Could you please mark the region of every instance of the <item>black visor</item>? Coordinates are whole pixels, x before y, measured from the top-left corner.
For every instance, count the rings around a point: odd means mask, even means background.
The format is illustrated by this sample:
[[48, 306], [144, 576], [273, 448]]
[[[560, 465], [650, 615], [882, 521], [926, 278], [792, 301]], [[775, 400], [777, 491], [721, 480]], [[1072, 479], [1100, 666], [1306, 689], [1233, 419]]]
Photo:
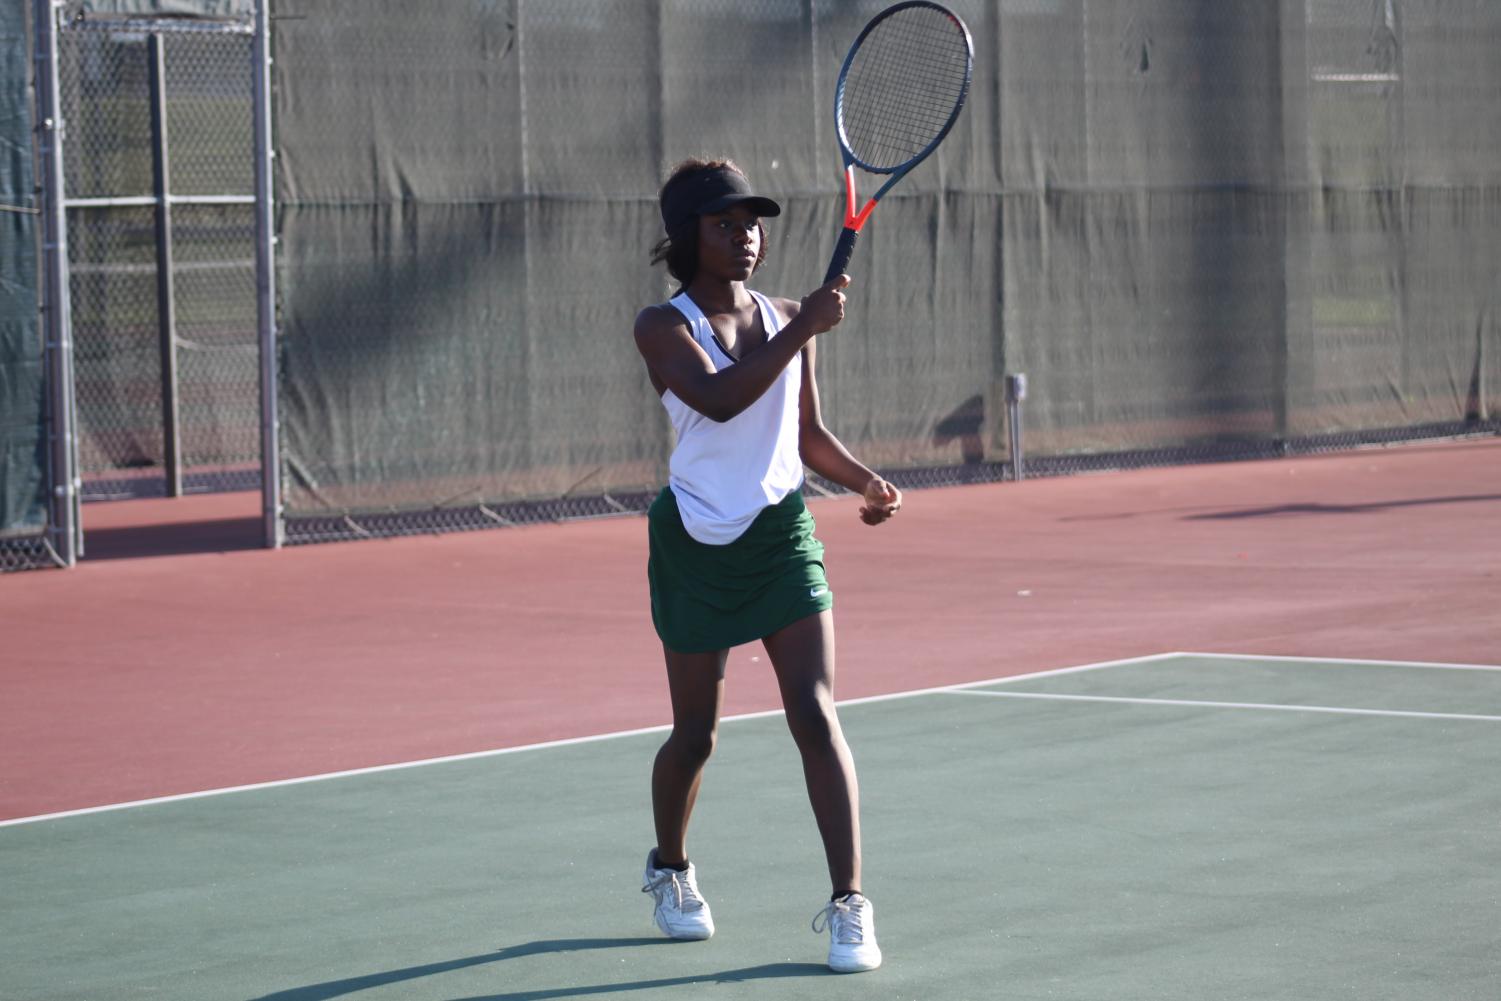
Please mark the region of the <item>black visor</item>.
[[736, 205], [741, 205], [760, 217], [780, 215], [780, 207], [774, 200], [753, 194], [747, 180], [736, 171], [723, 167], [699, 169], [679, 176], [668, 183], [661, 193], [660, 203], [664, 226], [670, 234], [695, 217], [724, 211]]

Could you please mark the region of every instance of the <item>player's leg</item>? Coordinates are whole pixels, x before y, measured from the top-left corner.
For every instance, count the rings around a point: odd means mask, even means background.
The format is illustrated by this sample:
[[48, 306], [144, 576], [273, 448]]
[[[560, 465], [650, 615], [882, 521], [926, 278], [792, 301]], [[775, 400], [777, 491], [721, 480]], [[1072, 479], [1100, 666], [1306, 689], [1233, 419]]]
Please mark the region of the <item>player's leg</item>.
[[823, 842], [833, 888], [837, 895], [861, 890], [861, 870], [857, 780], [852, 756], [841, 730], [834, 704], [835, 649], [832, 610], [800, 619], [764, 639], [764, 645], [776, 671], [787, 722], [800, 753], [810, 801]]
[[687, 861], [686, 833], [705, 765], [714, 748], [722, 698], [727, 651], [687, 654], [665, 650], [673, 722], [672, 730], [656, 756], [652, 777], [652, 792], [659, 864], [674, 865]]
[[801, 754], [808, 792], [823, 841], [834, 894], [814, 919], [815, 932], [826, 926], [830, 933], [828, 964], [836, 972], [857, 972], [879, 968], [883, 958], [876, 940], [872, 905], [861, 891], [861, 856], [857, 783], [853, 759], [840, 727], [833, 697], [835, 650], [832, 612], [827, 610], [797, 621], [765, 639], [765, 646], [777, 672], [788, 723]]
[[665, 651], [673, 718], [673, 729], [655, 757], [652, 779], [653, 812], [658, 844], [648, 855], [642, 890], [653, 895], [655, 922], [666, 935], [680, 939], [708, 939], [715, 931], [710, 909], [697, 887], [696, 868], [689, 863], [686, 848], [686, 834], [704, 767], [715, 745], [727, 651], [704, 654], [685, 654]]

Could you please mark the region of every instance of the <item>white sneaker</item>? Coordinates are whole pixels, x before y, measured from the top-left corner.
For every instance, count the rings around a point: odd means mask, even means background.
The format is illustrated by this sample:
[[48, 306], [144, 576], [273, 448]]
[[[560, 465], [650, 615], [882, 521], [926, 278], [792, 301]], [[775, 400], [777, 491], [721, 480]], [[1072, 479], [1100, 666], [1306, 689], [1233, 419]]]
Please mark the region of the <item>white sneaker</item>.
[[873, 904], [861, 894], [853, 893], [843, 898], [829, 902], [814, 918], [811, 926], [814, 932], [822, 932], [821, 924], [828, 928], [831, 939], [827, 965], [834, 971], [842, 973], [861, 972], [875, 969], [882, 964], [882, 953], [876, 941], [873, 916]]
[[655, 867], [655, 849], [647, 857], [642, 892], [651, 893], [655, 901], [654, 914], [655, 922], [662, 932], [673, 939], [688, 940], [704, 940], [710, 938], [715, 930], [709, 907], [698, 890], [695, 867], [690, 863], [686, 871]]

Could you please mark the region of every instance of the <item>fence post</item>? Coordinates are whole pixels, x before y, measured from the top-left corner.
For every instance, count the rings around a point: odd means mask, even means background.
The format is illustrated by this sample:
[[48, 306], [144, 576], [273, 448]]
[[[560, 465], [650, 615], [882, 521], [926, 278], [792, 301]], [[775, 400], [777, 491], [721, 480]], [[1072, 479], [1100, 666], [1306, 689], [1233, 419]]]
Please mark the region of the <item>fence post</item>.
[[57, 0], [34, 0], [35, 68], [43, 223], [43, 301], [49, 397], [50, 536], [59, 564], [72, 567], [83, 552], [80, 513], [81, 485], [78, 472], [75, 395], [62, 151], [64, 128], [61, 112], [57, 30], [63, 4]]
[[169, 144], [166, 99], [164, 39], [160, 32], [153, 32], [148, 38], [148, 51], [155, 218], [157, 291], [165, 493], [169, 498], [182, 495], [182, 458], [172, 241], [172, 223], [170, 195]]
[[1022, 430], [1021, 403], [1026, 398], [1026, 377], [1024, 373], [1012, 373], [1005, 376], [1005, 392], [1009, 438], [1010, 453], [1013, 469], [1013, 480], [1020, 482], [1024, 476], [1024, 463], [1022, 445]]
[[277, 549], [284, 543], [280, 475], [276, 321], [275, 312], [275, 274], [272, 166], [275, 151], [272, 144], [270, 71], [271, 63], [269, 0], [256, 0], [253, 55], [254, 176], [255, 185], [257, 330], [259, 347], [261, 422], [261, 475], [265, 546]]

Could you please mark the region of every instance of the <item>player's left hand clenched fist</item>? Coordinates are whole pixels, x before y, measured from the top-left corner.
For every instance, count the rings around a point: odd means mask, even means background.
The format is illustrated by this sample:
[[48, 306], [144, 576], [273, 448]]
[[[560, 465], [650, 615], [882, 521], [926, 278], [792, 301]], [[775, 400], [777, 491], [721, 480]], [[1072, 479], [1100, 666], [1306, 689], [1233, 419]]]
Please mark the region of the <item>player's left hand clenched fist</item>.
[[901, 492], [893, 485], [878, 476], [872, 478], [866, 485], [863, 495], [864, 503], [859, 512], [862, 521], [869, 525], [878, 525], [891, 517], [901, 508], [902, 500]]

